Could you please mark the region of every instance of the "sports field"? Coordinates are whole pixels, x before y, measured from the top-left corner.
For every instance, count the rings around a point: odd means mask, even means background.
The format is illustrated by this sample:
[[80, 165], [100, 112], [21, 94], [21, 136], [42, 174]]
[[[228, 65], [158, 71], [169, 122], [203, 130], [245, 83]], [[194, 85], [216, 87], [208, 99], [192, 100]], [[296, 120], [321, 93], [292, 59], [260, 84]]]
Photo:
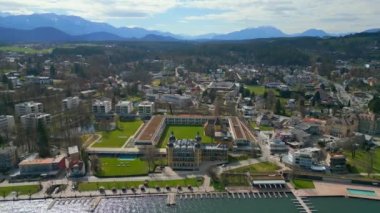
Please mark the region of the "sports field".
[[136, 121], [120, 122], [119, 122], [118, 126], [120, 127], [115, 130], [111, 131], [103, 131], [101, 132], [102, 138], [91, 147], [106, 147], [115, 148], [122, 147], [127, 140], [134, 134], [143, 123], [141, 120], [134, 120]]
[[199, 126], [181, 125], [168, 125], [164, 131], [164, 132], [161, 137], [159, 144], [158, 144], [160, 148], [164, 148], [167, 146], [171, 132], [173, 132], [176, 139], [193, 139], [197, 136], [198, 131], [202, 139], [202, 143], [212, 143], [213, 141], [214, 140], [210, 137], [206, 136], [204, 130], [203, 126]]
[[129, 160], [122, 160], [117, 158], [105, 157], [104, 158], [100, 158], [100, 168], [101, 168], [97, 175], [97, 176], [104, 177], [130, 176], [148, 175], [148, 166], [146, 162], [139, 159]]

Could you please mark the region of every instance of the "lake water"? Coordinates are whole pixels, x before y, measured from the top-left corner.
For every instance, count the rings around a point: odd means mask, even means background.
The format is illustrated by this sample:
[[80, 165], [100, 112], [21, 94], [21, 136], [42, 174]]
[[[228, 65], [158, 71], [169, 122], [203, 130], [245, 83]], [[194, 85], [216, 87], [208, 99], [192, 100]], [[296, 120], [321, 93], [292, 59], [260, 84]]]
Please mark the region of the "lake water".
[[[181, 199], [177, 198], [175, 206], [166, 206], [166, 196], [132, 197], [108, 198], [102, 199], [95, 210], [96, 213], [110, 212], [153, 213], [194, 213], [192, 212], [200, 213], [207, 212], [228, 213], [232, 212], [245, 213], [250, 213], [254, 212], [263, 213], [275, 213], [280, 212], [287, 213], [300, 212], [292, 201], [295, 198], [289, 194], [289, 197], [275, 198], [213, 198]], [[0, 213], [17, 212], [33, 213], [48, 212], [60, 213], [61, 212], [70, 213], [87, 212], [94, 198], [80, 198], [73, 200], [58, 200], [51, 209], [47, 210], [52, 200], [16, 201], [0, 202]], [[318, 212], [335, 213], [343, 212], [346, 213], [356, 212], [365, 213], [371, 213], [378, 212], [380, 208], [380, 201], [376, 201], [361, 199], [337, 197], [331, 197], [327, 198], [307, 198]]]

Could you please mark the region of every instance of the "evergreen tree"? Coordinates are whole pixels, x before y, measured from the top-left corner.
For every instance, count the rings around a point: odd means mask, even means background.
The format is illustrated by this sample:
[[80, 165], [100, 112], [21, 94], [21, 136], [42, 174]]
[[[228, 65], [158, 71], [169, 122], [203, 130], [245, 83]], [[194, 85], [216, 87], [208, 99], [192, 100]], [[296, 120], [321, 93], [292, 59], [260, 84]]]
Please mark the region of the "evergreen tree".
[[51, 65], [50, 68], [50, 76], [51, 78], [55, 78], [56, 76], [56, 69], [54, 65]]
[[49, 150], [49, 139], [48, 132], [43, 122], [39, 121], [41, 122], [38, 122], [37, 132], [38, 136], [37, 142], [39, 155], [42, 158], [48, 157], [50, 153]]

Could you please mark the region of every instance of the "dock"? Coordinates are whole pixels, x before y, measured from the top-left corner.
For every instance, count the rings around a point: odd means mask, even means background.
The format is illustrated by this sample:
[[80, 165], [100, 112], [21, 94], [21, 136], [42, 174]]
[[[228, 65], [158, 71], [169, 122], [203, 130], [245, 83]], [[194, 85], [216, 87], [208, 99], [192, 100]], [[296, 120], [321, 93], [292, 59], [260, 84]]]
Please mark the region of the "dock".
[[176, 203], [176, 194], [174, 193], [169, 193], [167, 196], [167, 204], [168, 206], [172, 205], [175, 205]]

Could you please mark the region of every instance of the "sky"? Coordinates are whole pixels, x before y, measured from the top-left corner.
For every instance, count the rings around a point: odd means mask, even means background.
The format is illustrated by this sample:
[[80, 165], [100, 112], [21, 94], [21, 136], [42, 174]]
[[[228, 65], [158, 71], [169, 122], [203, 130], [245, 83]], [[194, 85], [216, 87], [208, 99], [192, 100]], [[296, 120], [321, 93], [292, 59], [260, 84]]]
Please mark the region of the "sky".
[[298, 33], [311, 28], [322, 29], [331, 33], [357, 32], [372, 28], [380, 28], [380, 0], [0, 0], [0, 13], [8, 14], [54, 13], [64, 15], [72, 15], [79, 16], [92, 21], [105, 22], [115, 26], [139, 27], [175, 33], [176, 34], [197, 35], [211, 33], [225, 33], [247, 28], [262, 26], [274, 26], [287, 33]]

